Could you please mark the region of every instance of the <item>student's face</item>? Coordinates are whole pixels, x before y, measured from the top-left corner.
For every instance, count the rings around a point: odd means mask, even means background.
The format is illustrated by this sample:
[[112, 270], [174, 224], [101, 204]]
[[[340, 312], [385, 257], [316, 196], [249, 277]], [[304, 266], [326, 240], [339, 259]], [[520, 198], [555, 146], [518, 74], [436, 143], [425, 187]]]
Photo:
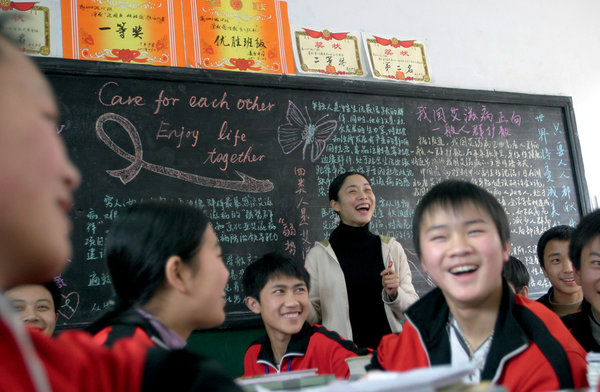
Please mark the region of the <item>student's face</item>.
[[22, 321], [28, 326], [39, 329], [47, 335], [52, 335], [56, 325], [57, 315], [51, 294], [44, 286], [35, 284], [19, 285], [5, 292], [6, 295], [17, 312]]
[[502, 243], [497, 229], [491, 216], [481, 208], [477, 208], [471, 202], [453, 209], [434, 206], [424, 214], [420, 228], [421, 263], [424, 269], [441, 289], [451, 307], [465, 307], [470, 308], [482, 306], [489, 300], [497, 299], [501, 293], [501, 281], [503, 263], [509, 259], [509, 245]]
[[543, 270], [544, 274], [550, 281], [554, 289], [555, 299], [561, 296], [572, 296], [581, 293], [581, 287], [576, 283], [573, 265], [568, 255], [569, 240], [560, 240], [556, 239], [548, 241], [544, 250], [544, 266]]
[[202, 241], [202, 246], [196, 257], [192, 262], [198, 268], [192, 276], [192, 281], [190, 285], [192, 288], [192, 296], [198, 303], [198, 311], [197, 315], [199, 319], [194, 328], [205, 328], [214, 327], [222, 323], [225, 318], [224, 308], [226, 303], [225, 296], [225, 289], [230, 274], [222, 260], [221, 248], [217, 237], [211, 225], [209, 225], [205, 231]]
[[581, 264], [580, 268], [576, 273], [577, 282], [581, 285], [585, 299], [589, 302], [597, 315], [600, 315], [600, 235], [596, 235], [586, 246], [582, 247], [581, 258]]
[[0, 286], [8, 287], [32, 280], [48, 280], [62, 269], [71, 252], [70, 236], [71, 226], [69, 212], [73, 202], [73, 193], [80, 181], [80, 175], [67, 156], [63, 143], [56, 131], [57, 127], [58, 109], [48, 83], [32, 62], [0, 38], [0, 46], [6, 57], [0, 60], [0, 169], [0, 204], [2, 211], [0, 218], [0, 262]]
[[357, 174], [346, 177], [338, 193], [338, 200], [331, 200], [329, 205], [339, 214], [341, 221], [347, 225], [357, 227], [364, 226], [370, 222], [374, 212], [376, 199], [369, 183], [363, 176]]
[[253, 312], [261, 315], [266, 329], [270, 336], [276, 335], [285, 338], [299, 332], [308, 315], [309, 304], [307, 287], [304, 281], [294, 277], [280, 276], [269, 280], [259, 294], [260, 302], [256, 301], [251, 302], [249, 306]]

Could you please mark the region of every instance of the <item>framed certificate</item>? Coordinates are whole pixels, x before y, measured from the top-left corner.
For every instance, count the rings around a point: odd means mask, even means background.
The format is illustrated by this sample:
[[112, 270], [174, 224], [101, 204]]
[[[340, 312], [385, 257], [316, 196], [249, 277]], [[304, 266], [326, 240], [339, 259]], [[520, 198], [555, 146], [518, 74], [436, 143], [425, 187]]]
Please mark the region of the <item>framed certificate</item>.
[[280, 74], [295, 74], [286, 1], [268, 0], [258, 2], [247, 0], [183, 0], [184, 21], [186, 26], [186, 45], [187, 67]]
[[125, 0], [118, 2], [100, 2], [93, 0], [61, 0], [62, 6], [64, 57], [85, 60], [146, 64], [161, 66], [185, 66], [185, 54], [181, 5], [181, 0], [158, 0], [150, 2], [139, 0]]
[[325, 74], [333, 76], [364, 76], [364, 72], [360, 57], [359, 48], [359, 35], [355, 33], [343, 32], [332, 32], [328, 29], [320, 30], [316, 30], [304, 28], [294, 30], [294, 37], [296, 52], [296, 58], [298, 65], [298, 72], [317, 74]]
[[62, 57], [61, 24], [61, 17], [60, 2], [56, 0], [51, 0], [32, 2], [15, 2], [7, 0], [0, 0], [0, 14], [4, 19], [3, 32], [12, 37], [19, 48], [29, 55], [56, 57]]
[[401, 40], [395, 37], [385, 37], [381, 35], [363, 34], [363, 38], [371, 70], [375, 78], [393, 80], [416, 82], [430, 82], [431, 80], [425, 54], [424, 44], [413, 40]]

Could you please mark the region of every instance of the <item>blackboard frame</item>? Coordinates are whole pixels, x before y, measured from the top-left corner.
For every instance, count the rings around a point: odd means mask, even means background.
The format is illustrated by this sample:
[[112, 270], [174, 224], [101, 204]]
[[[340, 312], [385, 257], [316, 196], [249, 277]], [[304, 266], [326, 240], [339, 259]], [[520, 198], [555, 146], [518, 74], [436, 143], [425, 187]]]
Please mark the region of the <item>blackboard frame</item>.
[[[157, 80], [173, 82], [196, 82], [221, 85], [238, 85], [270, 88], [375, 95], [405, 98], [431, 99], [444, 101], [461, 100], [474, 101], [479, 103], [529, 105], [556, 108], [560, 109], [563, 115], [572, 171], [574, 178], [577, 204], [580, 212], [584, 214], [592, 211], [576, 125], [572, 97], [566, 96], [542, 95], [426, 86], [360, 79], [337, 79], [324, 77], [289, 75], [276, 75], [183, 68], [167, 67], [155, 67], [144, 65], [101, 62], [37, 57], [33, 59], [45, 74], [50, 75], [93, 76], [131, 78], [142, 81], [149, 80]], [[248, 312], [231, 312], [222, 328], [235, 328], [261, 325], [259, 319]]]

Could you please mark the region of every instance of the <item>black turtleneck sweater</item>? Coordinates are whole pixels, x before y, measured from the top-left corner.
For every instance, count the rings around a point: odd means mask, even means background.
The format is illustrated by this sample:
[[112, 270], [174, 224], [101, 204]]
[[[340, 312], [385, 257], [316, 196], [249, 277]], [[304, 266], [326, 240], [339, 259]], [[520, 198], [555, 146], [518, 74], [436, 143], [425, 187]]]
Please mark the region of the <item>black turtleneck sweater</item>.
[[382, 286], [380, 273], [384, 268], [380, 237], [369, 232], [368, 225], [361, 227], [353, 227], [342, 223], [332, 232], [329, 240], [344, 274], [348, 294], [350, 322], [353, 334], [353, 341], [360, 347], [368, 347], [376, 349], [382, 336], [391, 332], [381, 298]]

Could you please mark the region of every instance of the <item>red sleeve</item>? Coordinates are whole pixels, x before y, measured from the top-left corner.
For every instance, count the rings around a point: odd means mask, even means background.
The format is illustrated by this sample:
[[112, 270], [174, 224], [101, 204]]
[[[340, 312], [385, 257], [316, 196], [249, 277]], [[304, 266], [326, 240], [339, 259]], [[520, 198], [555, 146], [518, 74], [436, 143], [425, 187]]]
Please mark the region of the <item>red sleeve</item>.
[[587, 363], [584, 355], [580, 352], [574, 352], [568, 351], [567, 354], [569, 357], [573, 379], [574, 387], [575, 389], [584, 388], [588, 387], [587, 372]]
[[393, 371], [404, 371], [422, 367], [426, 367], [430, 366], [427, 354], [422, 345], [418, 333], [408, 321], [404, 323], [402, 332], [398, 334], [388, 334], [383, 337], [377, 349], [377, 361], [384, 370]]
[[125, 340], [116, 344], [110, 350], [97, 345], [87, 333], [78, 331], [62, 333], [57, 339], [53, 340], [38, 332], [32, 330], [31, 335], [37, 351], [45, 366], [50, 381], [55, 391], [121, 391], [126, 392], [139, 391], [141, 387], [144, 364], [147, 350], [136, 342]]
[[307, 354], [313, 356], [310, 361], [317, 364], [318, 374], [333, 374], [338, 378], [345, 379], [349, 378], [350, 373], [346, 358], [355, 357], [359, 355], [359, 349], [351, 341], [342, 339], [338, 334], [328, 330], [326, 333], [318, 332], [314, 334], [310, 345], [314, 347], [314, 352], [312, 347]]
[[330, 352], [330, 361], [332, 373], [335, 374], [335, 377], [345, 379], [349, 378], [350, 374], [349, 368], [347, 363], [344, 359], [357, 356], [357, 354], [351, 351], [347, 350], [341, 346], [336, 344], [334, 348]]
[[243, 377], [250, 377], [257, 376], [265, 374], [265, 369], [264, 365], [257, 364], [258, 352], [259, 354], [261, 346], [258, 344], [253, 344], [247, 349], [244, 359], [244, 372]]
[[92, 336], [92, 341], [99, 345], [103, 345], [111, 348], [116, 342], [125, 339], [132, 339], [144, 347], [154, 347], [155, 343], [151, 339], [149, 335], [140, 327], [136, 327], [132, 330], [129, 326], [125, 328], [117, 326], [108, 326]]

